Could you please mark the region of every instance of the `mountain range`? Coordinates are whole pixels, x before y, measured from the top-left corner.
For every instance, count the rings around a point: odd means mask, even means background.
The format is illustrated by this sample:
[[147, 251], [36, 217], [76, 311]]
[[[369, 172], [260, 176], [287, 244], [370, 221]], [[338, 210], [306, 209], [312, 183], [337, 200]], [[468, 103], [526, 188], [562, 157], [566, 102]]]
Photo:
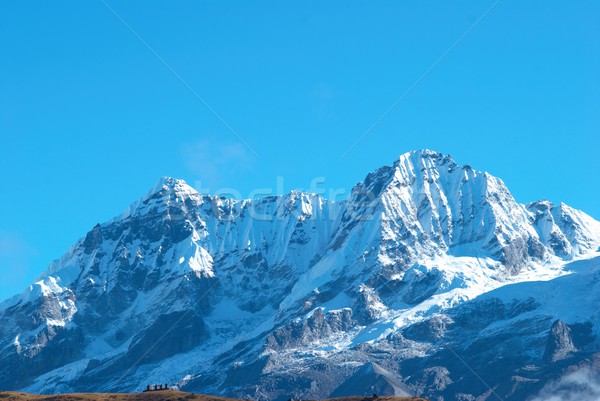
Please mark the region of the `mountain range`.
[[315, 194], [293, 191], [286, 195], [243, 200], [200, 194], [181, 180], [165, 178], [118, 217], [94, 227], [21, 294], [0, 303], [0, 388], [40, 393], [141, 390], [149, 383], [168, 382], [182, 390], [255, 400], [312, 399], [351, 395], [411, 395], [437, 400], [548, 400], [556, 394], [593, 400], [599, 398], [600, 346], [600, 223], [579, 210], [542, 200], [527, 204], [518, 203], [501, 180], [437, 152], [422, 150], [402, 154], [392, 165], [379, 168], [355, 186], [346, 200], [332, 201]]

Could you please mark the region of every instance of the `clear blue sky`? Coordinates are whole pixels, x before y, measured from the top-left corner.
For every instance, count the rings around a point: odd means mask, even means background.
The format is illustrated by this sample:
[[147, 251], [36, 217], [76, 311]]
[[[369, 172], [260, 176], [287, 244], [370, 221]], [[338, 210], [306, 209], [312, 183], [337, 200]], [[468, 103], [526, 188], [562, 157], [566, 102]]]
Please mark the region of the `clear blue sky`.
[[[325, 188], [349, 188], [373, 169], [392, 162], [398, 154], [424, 147], [452, 154], [457, 160], [502, 178], [520, 203], [544, 198], [567, 203], [600, 219], [600, 3], [596, 1], [499, 1], [432, 2], [382, 1], [363, 3], [343, 1], [278, 2], [184, 1], [69, 1], [5, 1], [0, 3], [0, 299], [20, 291], [96, 223], [113, 217], [150, 189], [160, 176], [175, 176], [212, 190], [231, 186], [245, 196], [256, 188], [275, 187], [277, 175], [283, 177], [285, 189], [307, 188], [315, 177], [326, 177]], [[408, 89], [408, 93], [346, 156], [342, 156]], [[194, 94], [199, 95], [249, 146], [244, 145]]]

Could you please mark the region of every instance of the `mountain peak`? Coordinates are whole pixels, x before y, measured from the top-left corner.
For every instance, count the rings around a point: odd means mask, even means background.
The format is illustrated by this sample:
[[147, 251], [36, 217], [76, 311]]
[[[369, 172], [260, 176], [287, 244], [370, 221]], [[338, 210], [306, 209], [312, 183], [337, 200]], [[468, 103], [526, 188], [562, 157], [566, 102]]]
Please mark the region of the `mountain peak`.
[[[445, 155], [439, 152], [427, 149], [421, 149], [407, 152], [400, 155], [391, 166], [386, 165], [368, 174], [363, 182], [358, 185], [356, 189], [360, 192], [366, 192], [378, 197], [384, 189], [389, 186], [398, 187], [396, 186], [405, 187], [410, 185], [415, 181], [427, 181], [436, 180], [446, 172], [450, 173], [459, 167], [450, 155]], [[462, 167], [468, 170], [472, 170], [469, 165]]]
[[158, 193], [165, 192], [169, 192], [178, 194], [183, 195], [195, 195], [199, 193], [190, 186], [183, 180], [167, 176], [165, 176], [160, 178], [150, 191], [148, 192], [147, 196], [152, 196]]
[[440, 152], [432, 150], [425, 148], [422, 149], [414, 150], [406, 152], [400, 155], [399, 158], [401, 160], [405, 158], [416, 158], [414, 157], [421, 158], [443, 158], [444, 154]]
[[145, 204], [153, 200], [161, 200], [163, 201], [171, 199], [181, 199], [199, 196], [199, 194], [195, 189], [190, 186], [183, 180], [166, 176], [160, 178], [153, 187], [140, 201]]
[[427, 149], [422, 149], [418, 150], [410, 151], [400, 155], [393, 165], [396, 167], [408, 164], [409, 163], [413, 165], [429, 165], [429, 163], [433, 163], [435, 165], [447, 165], [457, 166], [457, 164], [454, 160], [451, 155], [444, 155], [443, 153]]
[[178, 179], [171, 177], [165, 176], [160, 178], [152, 188], [141, 198], [130, 205], [123, 214], [110, 221], [112, 222], [117, 221], [128, 217], [135, 213], [146, 213], [154, 207], [160, 204], [170, 203], [170, 201], [179, 202], [183, 200], [200, 196], [196, 190], [187, 184], [184, 180]]

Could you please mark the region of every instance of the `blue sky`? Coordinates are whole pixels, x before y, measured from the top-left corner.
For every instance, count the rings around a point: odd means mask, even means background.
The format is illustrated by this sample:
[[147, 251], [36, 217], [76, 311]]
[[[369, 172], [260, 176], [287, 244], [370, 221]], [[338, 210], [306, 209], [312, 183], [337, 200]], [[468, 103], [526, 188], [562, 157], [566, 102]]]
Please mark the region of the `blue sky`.
[[600, 219], [600, 74], [600, 2], [513, 1], [417, 2], [400, 1], [258, 2], [176, 2], [90, 1], [35, 2], [22, 0], [0, 2], [0, 176], [2, 188], [0, 199], [0, 299], [20, 291], [96, 223], [115, 216], [150, 189], [160, 176], [176, 176], [204, 189], [234, 188], [244, 197], [257, 188], [274, 188], [280, 176], [286, 190], [308, 188], [313, 179], [324, 176], [322, 187], [348, 190], [371, 170], [394, 161], [397, 155], [413, 149], [428, 148], [452, 154], [457, 161], [501, 177], [520, 203], [544, 198], [567, 203]]

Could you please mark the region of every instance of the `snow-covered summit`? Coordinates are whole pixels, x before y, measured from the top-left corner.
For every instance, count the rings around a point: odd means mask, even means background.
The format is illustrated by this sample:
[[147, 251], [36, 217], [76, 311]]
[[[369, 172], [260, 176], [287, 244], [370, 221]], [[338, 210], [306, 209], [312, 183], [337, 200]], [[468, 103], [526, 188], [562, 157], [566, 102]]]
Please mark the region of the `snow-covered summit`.
[[[385, 256], [392, 265], [406, 259], [413, 260], [419, 255], [451, 254], [457, 256], [487, 256], [501, 260], [513, 274], [531, 259], [544, 260], [554, 257], [569, 259], [596, 249], [598, 237], [594, 220], [583, 214], [573, 221], [586, 220], [580, 226], [590, 228], [577, 231], [578, 235], [565, 235], [568, 252], [555, 248], [548, 243], [549, 239], [534, 223], [528, 206], [517, 203], [501, 179], [474, 169], [468, 165], [458, 165], [451, 156], [428, 150], [421, 150], [406, 153], [400, 156], [393, 165], [383, 167], [367, 175], [364, 181], [354, 187], [346, 209], [345, 229], [340, 232], [344, 240], [353, 235], [348, 231], [355, 231], [357, 251], [363, 253], [371, 243], [364, 240], [377, 233], [385, 247]], [[358, 216], [369, 223], [357, 225], [351, 216]], [[570, 231], [565, 223], [556, 226], [557, 232]], [[399, 250], [396, 257], [389, 258], [389, 250]], [[568, 219], [573, 213], [565, 211], [560, 219]]]
[[175, 193], [182, 196], [187, 194], [188, 195], [196, 195], [197, 191], [190, 186], [183, 180], [171, 177], [165, 176], [160, 178], [157, 182], [144, 198], [150, 197], [157, 193], [161, 193], [166, 191]]
[[183, 180], [170, 177], [161, 177], [152, 188], [141, 198], [133, 203], [119, 216], [111, 221], [117, 221], [127, 218], [136, 213], [143, 214], [160, 207], [166, 207], [177, 204], [189, 202], [198, 203], [201, 196], [195, 189], [190, 186]]

